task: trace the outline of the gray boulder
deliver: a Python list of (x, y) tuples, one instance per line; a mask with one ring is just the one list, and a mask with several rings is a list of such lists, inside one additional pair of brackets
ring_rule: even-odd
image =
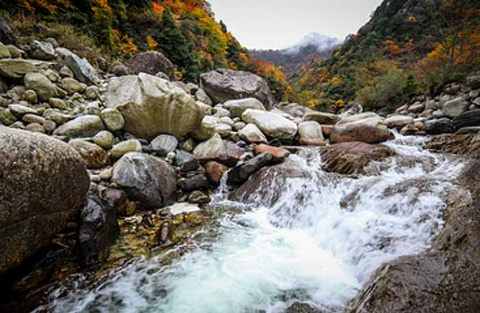
[(363, 113), (350, 116), (344, 118), (334, 126), (330, 135), (330, 139), (332, 143), (348, 142), (357, 141), (368, 143), (376, 143), (383, 142), (389, 139), (390, 135), (390, 132), (384, 122), (384, 119), (374, 113)]
[(201, 143), (195, 147), (193, 154), (200, 162), (204, 163), (210, 161), (216, 161), (224, 164), (228, 166), (232, 166), (236, 164), (240, 159), (244, 151), (243, 149), (238, 146), (234, 143), (222, 139), (219, 134), (215, 134), (212, 138), (207, 141)]
[(199, 162), (195, 156), (190, 153), (187, 152), (182, 150), (176, 150), (175, 153), (176, 153), (175, 158), (174, 165), (180, 167), (181, 172), (186, 172), (193, 171), (197, 170), (199, 166)]
[(42, 42), (35, 40), (28, 48), (29, 54), (31, 58), (36, 59), (48, 61), (52, 60), (56, 58), (56, 55), (55, 50), (52, 44), (46, 42)]
[(230, 100), (224, 103), (223, 106), (230, 111), (232, 117), (241, 117), (244, 111), (248, 109), (262, 110), (266, 110), (263, 104), (258, 99), (252, 98), (245, 98), (247, 99), (231, 100)]
[(43, 101), (48, 101), (48, 99), (54, 97), (58, 95), (58, 90), (57, 86), (50, 81), (47, 77), (42, 74), (38, 73), (27, 73), (24, 78), (24, 83), (27, 89), (35, 91), (39, 99)]
[(154, 209), (173, 204), (176, 200), (176, 193), (177, 177), (174, 169), (166, 162), (156, 157), (141, 153), (128, 153), (121, 158), (113, 167), (112, 181), (125, 190), (131, 200), (139, 201), (141, 207), (145, 209)]
[(0, 227), (0, 252), (0, 273), (19, 265), (24, 259), (33, 255), (42, 248), (50, 244), (54, 235), (66, 227), (67, 221), (76, 217), (85, 200), (90, 181), (84, 162), (75, 150), (64, 143), (48, 136), (7, 128), (0, 126), (0, 174)]
[(441, 119), (436, 119), (430, 120), (425, 122), (423, 130), (428, 134), (436, 134), (449, 133), (453, 133), (454, 131), (454, 126), (451, 120), (447, 118), (439, 118)]
[(65, 123), (56, 129), (53, 134), (56, 135), (74, 137), (92, 137), (96, 135), (100, 131), (104, 130), (104, 126), (101, 118), (95, 115), (84, 115)]
[(81, 58), (75, 54), (70, 52), (70, 54), (65, 54), (65, 63), (70, 69), (74, 74), (76, 79), (84, 83), (89, 84), (98, 84), (100, 80), (97, 75), (95, 69), (91, 65), (85, 58)]
[(266, 152), (260, 154), (249, 160), (232, 168), (228, 173), (227, 180), (228, 185), (240, 185), (247, 181), (250, 176), (261, 168), (270, 164), (273, 160), (272, 154)]
[(19, 59), (0, 59), (0, 75), (9, 78), (19, 79), (25, 76), (25, 74), (35, 71), (36, 67), (35, 63), (29, 60)]
[(457, 117), (458, 116), (467, 110), (470, 102), (466, 101), (463, 97), (458, 97), (456, 98), (446, 102), (443, 107), (443, 114), (448, 117), (453, 118)]
[(174, 78), (174, 66), (172, 62), (166, 57), (162, 53), (155, 51), (151, 51), (138, 54), (132, 57), (129, 61), (129, 68), (131, 73), (134, 74), (147, 73), (145, 74), (155, 75), (160, 72), (166, 74), (172, 81)]
[(160, 156), (165, 156), (170, 152), (174, 151), (177, 147), (178, 145), (178, 141), (174, 136), (168, 135), (159, 135), (154, 139), (152, 140), (151, 145), (153, 151), (155, 152)]
[(253, 97), (261, 101), (264, 105), (266, 109), (270, 109), (274, 103), (274, 99), (266, 81), (262, 78), (252, 73), (243, 71), (238, 71), (227, 69), (218, 69), (201, 75), (201, 86), (215, 103), (223, 103), (232, 99), (240, 99)]
[(268, 143), (268, 141), (264, 134), (261, 131), (255, 124), (247, 124), (246, 126), (241, 129), (238, 133), (241, 139), (242, 139), (249, 143)]
[(303, 117), (303, 121), (314, 121), (320, 124), (327, 125), (334, 125), (339, 121), (342, 119), (337, 115), (329, 113), (313, 111), (314, 112), (307, 112)]
[(270, 112), (265, 111), (248, 109), (242, 115), (242, 119), (247, 123), (251, 123), (256, 125), (262, 132), (268, 136), (282, 140), (292, 140), (295, 136), (297, 132), (297, 125), (293, 122), (278, 114)]
[(122, 113), (125, 120), (124, 130), (140, 138), (152, 139), (161, 134), (171, 134), (178, 138), (182, 137), (188, 133), (198, 128), (202, 119), (204, 114), (202, 110), (191, 96), (184, 91), (166, 80), (142, 73), (137, 76), (127, 76), (111, 78), (108, 87), (107, 102), (110, 108), (115, 108)]

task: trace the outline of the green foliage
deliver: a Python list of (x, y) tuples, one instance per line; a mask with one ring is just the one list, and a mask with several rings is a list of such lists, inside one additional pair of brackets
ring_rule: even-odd
[(386, 107), (387, 108), (393, 109), (404, 102), (406, 98), (404, 90), (407, 81), (404, 76), (400, 72), (393, 70), (389, 70), (382, 76), (378, 78), (378, 83), (374, 85), (369, 85), (362, 88), (357, 91), (357, 96), (356, 100), (362, 104), (367, 109), (378, 109)]

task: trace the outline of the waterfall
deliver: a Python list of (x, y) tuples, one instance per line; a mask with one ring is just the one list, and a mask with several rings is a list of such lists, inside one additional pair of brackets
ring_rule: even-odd
[[(317, 150), (305, 148), (297, 155), (291, 155), (283, 166), (291, 167), (295, 174), (287, 178), (277, 175), (262, 184), (262, 191), (248, 196), (244, 204), (229, 201), (226, 185), (222, 183), (209, 210), (222, 213), (216, 216), (219, 223), (217, 239), (199, 246), (168, 266), (160, 266), (159, 261), (162, 256), (137, 261), (111, 272), (105, 280), (91, 287), (69, 286), (61, 287), (51, 294), (51, 302), (37, 311), (70, 312), (138, 312), (187, 313), (283, 312), (296, 300), (328, 312), (341, 312), (344, 306), (381, 264), (403, 255), (415, 254), (428, 248), (442, 226), (442, 214), (446, 207), (446, 198), (457, 188), (455, 181), (463, 168), (460, 161), (422, 150), (423, 138), (397, 136), (396, 140), (385, 143), (397, 153), (384, 161), (370, 164), (366, 174), (355, 178), (324, 172), (321, 168), (321, 159)], [(242, 210), (228, 210), (234, 206)]]

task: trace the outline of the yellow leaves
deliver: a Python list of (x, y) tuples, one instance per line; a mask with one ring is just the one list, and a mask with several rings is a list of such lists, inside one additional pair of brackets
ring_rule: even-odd
[(343, 99), (335, 100), (331, 100), (330, 98), (329, 102), (331, 106), (338, 107), (344, 107), (346, 104), (344, 100)]
[(165, 9), (163, 5), (155, 1), (151, 1), (153, 10), (157, 15), (161, 17), (162, 16)]
[(336, 76), (331, 79), (331, 82), (333, 85), (337, 85), (341, 83), (341, 78)]
[(308, 103), (306, 103), (309, 108), (311, 109), (315, 109), (316, 107), (316, 101), (312, 99), (308, 101), (306, 102)]
[(138, 47), (134, 44), (133, 43), (130, 37), (126, 34), (122, 36), (121, 32), (118, 30), (113, 30), (113, 34), (114, 40), (116, 44), (123, 53), (131, 54), (135, 54), (138, 50)]
[(155, 50), (155, 49), (158, 45), (157, 41), (155, 41), (155, 39), (150, 35), (148, 35), (147, 38), (147, 43), (149, 51), (151, 51)]
[(416, 21), (416, 17), (412, 15), (410, 15), (409, 17), (408, 15), (407, 21), (414, 22)]

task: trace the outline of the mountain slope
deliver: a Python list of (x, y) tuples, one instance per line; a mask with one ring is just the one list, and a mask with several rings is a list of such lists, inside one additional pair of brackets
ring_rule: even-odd
[(355, 34), (348, 37), (344, 44), (325, 61), (314, 61), (298, 70), (291, 77), (298, 101), (319, 107), (334, 107), (355, 100), (372, 109), (381, 108), (387, 106), (392, 108), (400, 104), (409, 94), (426, 93), (434, 94), (445, 82), (460, 79), (469, 73), (479, 70), (480, 31), (479, 16), (479, 5), (477, 1), (469, 0), (452, 1), (448, 0), (385, 0), (375, 11), (370, 21)]

